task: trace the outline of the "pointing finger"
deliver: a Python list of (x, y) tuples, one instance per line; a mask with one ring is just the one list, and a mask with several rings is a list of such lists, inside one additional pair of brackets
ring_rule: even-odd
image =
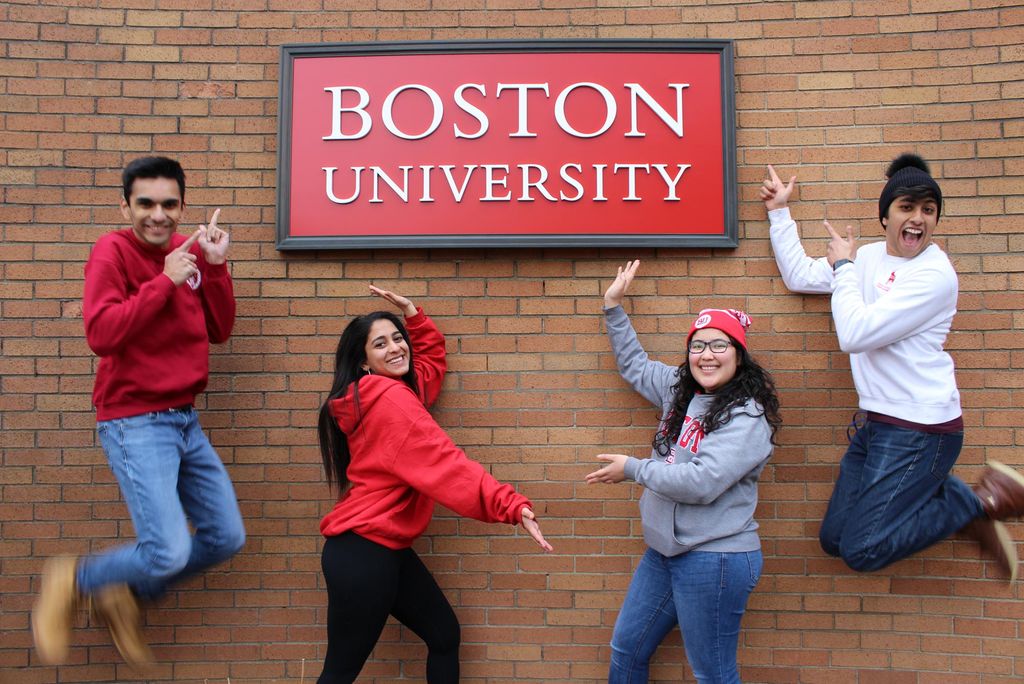
[(174, 251), (187, 252), (196, 241), (202, 236), (206, 229), (201, 228), (193, 232), (191, 236)]
[(840, 235), (838, 234), (828, 221), (822, 221), (831, 238), (834, 239), (841, 239)]
[(773, 184), (781, 184), (781, 180), (774, 169), (772, 165), (768, 165), (768, 170), (770, 179)]

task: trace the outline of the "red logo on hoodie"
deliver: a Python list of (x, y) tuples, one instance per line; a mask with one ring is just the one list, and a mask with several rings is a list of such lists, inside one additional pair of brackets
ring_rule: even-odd
[(675, 445), (665, 462), (670, 463), (675, 463), (676, 448), (687, 449), (693, 454), (697, 454), (699, 447), (701, 441), (705, 435), (702, 425), (698, 420), (694, 420), (691, 416), (685, 416), (676, 447)]

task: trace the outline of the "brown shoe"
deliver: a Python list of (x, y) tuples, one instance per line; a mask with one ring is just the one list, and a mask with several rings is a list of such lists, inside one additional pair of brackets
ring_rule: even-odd
[(70, 636), (78, 601), (76, 582), (77, 558), (70, 556), (57, 556), (47, 560), (43, 567), (40, 595), (32, 610), (32, 628), (35, 645), (41, 660), (48, 665), (59, 665), (66, 661), (69, 651)]
[(1004, 524), (998, 521), (985, 518), (977, 518), (969, 523), (963, 530), (965, 534), (979, 542), (982, 549), (995, 558), (1000, 567), (1008, 574), (1011, 583), (1016, 580), (1018, 568), (1018, 557), (1015, 544)]
[(153, 656), (143, 636), (140, 625), (141, 613), (137, 599), (126, 584), (114, 584), (102, 587), (92, 597), (92, 608), (95, 616), (108, 627), (114, 644), (121, 655), (127, 663), (136, 667), (143, 667), (153, 663)]
[(1012, 517), (1019, 517), (1024, 515), (1024, 475), (1009, 467), (997, 461), (989, 461), (982, 474), (980, 482), (973, 487), (974, 491), (981, 499), (986, 515), (993, 520), (1001, 520)]

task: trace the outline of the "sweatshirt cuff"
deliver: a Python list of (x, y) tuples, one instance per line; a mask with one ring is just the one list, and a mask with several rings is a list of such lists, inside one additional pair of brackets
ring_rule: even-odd
[(771, 223), (774, 224), (782, 223), (792, 221), (789, 206), (768, 211), (768, 216)]
[(227, 265), (227, 260), (224, 263), (215, 265), (207, 263), (204, 275), (207, 278), (215, 280), (229, 277), (229, 273)]
[(611, 317), (619, 315), (620, 313), (624, 313), (624, 309), (622, 305), (618, 305), (611, 307), (605, 307), (602, 303), (602, 310), (606, 317)]
[(639, 471), (641, 463), (641, 460), (634, 457), (628, 457), (624, 465), (624, 474), (628, 480), (636, 481), (636, 477)]
[(167, 298), (171, 297), (178, 286), (165, 273), (161, 272), (152, 282), (157, 290), (163, 294)]
[(413, 324), (422, 322), (426, 317), (426, 316), (421, 306), (416, 306), (416, 314), (410, 316), (406, 316), (405, 319), (408, 322)]

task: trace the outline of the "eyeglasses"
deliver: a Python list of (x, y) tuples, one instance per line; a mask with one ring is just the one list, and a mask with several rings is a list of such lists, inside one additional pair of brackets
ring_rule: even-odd
[(731, 341), (719, 338), (708, 341), (694, 339), (689, 342), (688, 349), (690, 354), (698, 354), (703, 353), (706, 348), (710, 348), (713, 353), (718, 354), (726, 352), (732, 345)]

